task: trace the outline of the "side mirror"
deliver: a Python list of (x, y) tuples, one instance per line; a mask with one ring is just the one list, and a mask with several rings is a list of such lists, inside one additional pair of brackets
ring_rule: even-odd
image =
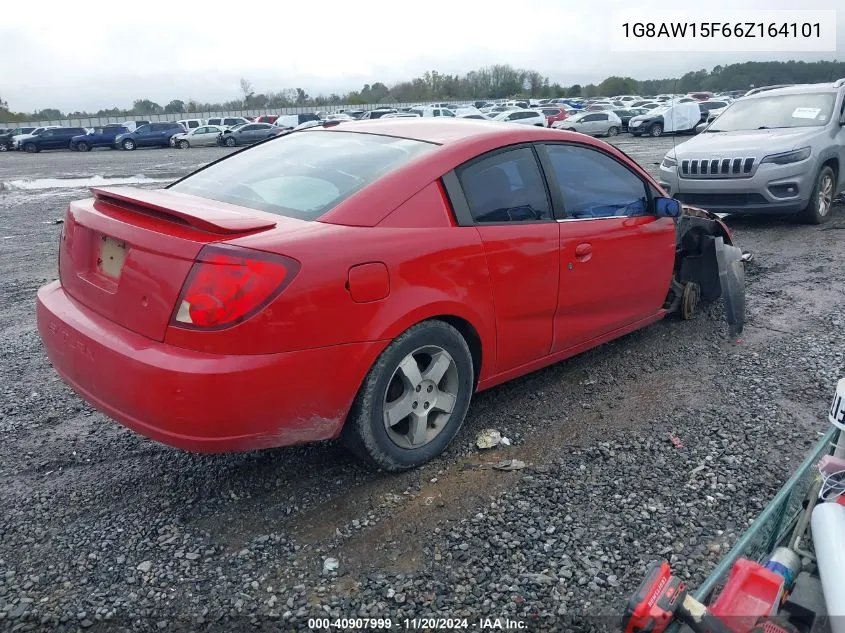
[(707, 127), (708, 123), (706, 122), (702, 122), (695, 126), (695, 133), (698, 134), (700, 133)]
[(662, 197), (656, 197), (654, 201), (655, 214), (659, 217), (678, 217), (681, 213), (681, 204), (677, 199)]

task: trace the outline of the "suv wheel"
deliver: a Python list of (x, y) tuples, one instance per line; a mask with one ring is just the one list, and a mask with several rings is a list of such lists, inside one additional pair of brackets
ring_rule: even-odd
[(136, 146), (135, 142), (131, 139), (125, 139), (122, 143), (122, 147), (126, 150), (133, 150), (137, 147)]
[(83, 141), (81, 141), (76, 144), (76, 149), (81, 152), (85, 152), (89, 150), (90, 149), (87, 143)]
[(29, 142), (31, 143), (26, 143), (24, 146), (24, 150), (29, 153), (36, 153), (38, 150), (37, 146), (33, 143)]
[(649, 130), (649, 134), (653, 137), (660, 137), (663, 133), (663, 126), (659, 124), (653, 124)]
[(820, 224), (827, 221), (830, 217), (833, 201), (836, 177), (833, 170), (829, 166), (825, 166), (819, 172), (814, 189), (808, 204), (802, 212), (802, 219), (807, 222), (813, 224)]

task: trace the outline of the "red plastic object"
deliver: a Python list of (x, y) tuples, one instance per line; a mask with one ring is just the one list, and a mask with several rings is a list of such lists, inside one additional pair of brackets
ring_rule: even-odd
[(779, 575), (748, 559), (738, 559), (731, 569), (729, 578), (724, 588), (710, 608), (712, 614), (722, 620), (733, 633), (749, 633), (761, 618), (775, 615), (782, 596), (784, 579)]

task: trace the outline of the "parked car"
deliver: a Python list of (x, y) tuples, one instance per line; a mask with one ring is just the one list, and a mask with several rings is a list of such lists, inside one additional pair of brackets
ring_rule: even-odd
[(558, 107), (544, 107), (540, 110), (546, 118), (547, 126), (550, 127), (556, 122), (565, 120), (569, 116), (569, 112), (566, 109)]
[(650, 110), (647, 114), (639, 115), (631, 118), (629, 122), (629, 131), (635, 136), (649, 135), (654, 137), (658, 137), (665, 133), (693, 133), (701, 118), (701, 112), (698, 102), (694, 101), (674, 103), (669, 102), (664, 106)]
[[(388, 119), (395, 118), (419, 118), (419, 114), (408, 112), (402, 112), (396, 111), (398, 112), (388, 113), (383, 115), (379, 118), (384, 118)], [(319, 122), (314, 122), (315, 124), (319, 124)]]
[(262, 115), (257, 117), (256, 117), (254, 122), (259, 123), (268, 123), (272, 124), (276, 122), (280, 115)]
[(177, 123), (182, 126), (185, 131), (188, 132), (194, 129), (201, 127), (203, 123), (202, 119), (185, 119), (181, 120), (178, 120)]
[(361, 118), (365, 112), (364, 110), (359, 110), (353, 109), (351, 110), (339, 110), (338, 113), (345, 114), (356, 120)]
[(33, 127), (20, 127), (16, 128), (0, 129), (0, 152), (9, 151), (13, 149), (12, 143), (13, 137), (20, 135), (21, 136), (30, 134), (37, 128)]
[(688, 93), (687, 97), (697, 101), (705, 101), (712, 98), (714, 96), (712, 92), (702, 91), (696, 92)]
[(170, 140), (174, 135), (184, 133), (182, 126), (174, 122), (158, 122), (140, 126), (133, 132), (124, 133), (115, 137), (114, 146), (126, 150), (134, 150), (139, 147), (166, 147), (170, 146)]
[(398, 112), (395, 108), (375, 108), (377, 109), (367, 111), (359, 118), (362, 120), (371, 120), (380, 118), (386, 114)]
[(146, 120), (129, 120), (119, 124), (127, 128), (128, 132), (133, 132), (140, 127), (145, 125), (149, 125), (151, 122)]
[(630, 118), (645, 114), (649, 111), (643, 108), (632, 108), (634, 107), (626, 109), (618, 109), (613, 111), (620, 119), (622, 126), (622, 131), (628, 131)]
[(191, 147), (208, 146), (218, 145), (219, 138), (226, 128), (219, 126), (201, 126), (190, 131), (173, 135), (170, 142), (171, 146), (183, 149), (187, 149)]
[(233, 128), (225, 129), (218, 138), (218, 144), (230, 147), (234, 147), (240, 145), (249, 145), (266, 139), (275, 135), (276, 128), (272, 124), (266, 123), (248, 123)]
[(730, 104), (730, 102), (725, 100), (717, 100), (713, 100), (703, 101), (698, 104), (702, 114), (701, 122), (705, 122), (710, 121), (721, 115)]
[(430, 117), (455, 117), (456, 113), (452, 110), (444, 107), (435, 107), (414, 108), (410, 109), (409, 112), (417, 114), (421, 117), (429, 118)]
[(225, 127), (226, 128), (251, 122), (249, 120), (243, 117), (213, 117), (205, 120), (205, 125)]
[(464, 119), (483, 120), (487, 121), (491, 120), (489, 117), (481, 113), (476, 114), (467, 114), (459, 115), (455, 118)]
[(558, 129), (577, 132), (594, 136), (605, 136), (612, 137), (617, 135), (622, 129), (622, 120), (612, 111), (604, 111), (598, 112), (588, 111), (585, 111), (569, 116), (566, 120), (557, 122), (551, 127)]
[(39, 134), (33, 136), (22, 140), (19, 147), (24, 151), (31, 153), (36, 153), (44, 150), (69, 149), (72, 138), (79, 135), (86, 134), (86, 129), (77, 127), (55, 127), (57, 128), (45, 129)]
[(325, 116), (325, 121), (351, 121), (356, 119), (346, 113), (338, 112), (336, 113), (332, 113)]
[(62, 126), (43, 126), (34, 128), (31, 132), (18, 134), (11, 137), (12, 149), (17, 150), (21, 149), (23, 143), (27, 140), (35, 137), (47, 130), (58, 128)]
[(130, 132), (126, 127), (118, 124), (111, 124), (95, 128), (88, 133), (75, 136), (70, 139), (70, 150), (86, 152), (97, 147), (108, 147), (113, 148), (115, 140), (118, 135)]
[(610, 111), (618, 107), (613, 105), (612, 103), (595, 103), (586, 107), (585, 111), (591, 112), (606, 111)]
[(679, 145), (665, 156), (660, 167), (660, 181), (678, 199), (719, 211), (741, 214), (796, 214), (807, 222), (817, 224), (829, 220), (833, 199), (845, 186), (845, 78), (830, 83), (801, 85), (763, 91), (737, 100), (697, 136)]
[(275, 122), (274, 125), (280, 128), (293, 129), (299, 125), (307, 121), (318, 121), (320, 120), (316, 113), (300, 113), (302, 114), (284, 115), (279, 116)]
[(512, 123), (542, 127), (548, 127), (547, 119), (541, 110), (526, 108), (522, 109), (503, 112), (495, 116), (493, 120)]
[(36, 308), (38, 329), (52, 367), (83, 399), (129, 428), (158, 441), (192, 451), (225, 452), (250, 450), (341, 437), (353, 452), (374, 466), (395, 471), (416, 467), (439, 455), (459, 432), (473, 394), (577, 354), (677, 313), (692, 283), (710, 300), (720, 295), (720, 271), (726, 278), (725, 305), (744, 305), (741, 254), (724, 222), (705, 211), (686, 209), (666, 195), (648, 173), (615, 147), (587, 137), (527, 126), (408, 119), (318, 127), (229, 155), (161, 190), (126, 187), (92, 188), (95, 198), (70, 203), (64, 219), (57, 279), (38, 290)]

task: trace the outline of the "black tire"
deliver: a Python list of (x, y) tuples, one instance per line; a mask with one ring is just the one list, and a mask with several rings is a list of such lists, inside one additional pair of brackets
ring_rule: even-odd
[[(472, 357), (466, 341), (456, 329), (443, 321), (428, 320), (411, 327), (394, 340), (380, 355), (368, 373), (355, 399), (344, 427), (341, 436), (348, 449), (369, 466), (390, 471), (402, 471), (422, 465), (442, 453), (460, 429), (468, 410), (474, 386), (474, 373)], [(405, 448), (398, 445), (390, 436), (384, 422), (384, 405), (388, 390), (401, 362), (417, 350), (427, 346), (435, 346), (448, 352), (455, 364), (457, 380), (457, 390), (452, 411), (440, 431), (431, 440), (417, 448)]]
[(131, 139), (125, 139), (121, 144), (124, 150), (131, 151), (136, 149), (136, 143)]
[(656, 123), (651, 126), (648, 131), (649, 135), (653, 137), (658, 137), (662, 136), (663, 132), (663, 127), (660, 123)]
[(85, 152), (90, 151), (90, 147), (87, 142), (81, 141), (76, 144), (76, 149), (81, 152)]
[(228, 147), (235, 147), (237, 143), (236, 139), (231, 136), (226, 138), (224, 144)]
[(613, 137), (619, 134), (619, 130), (616, 126), (612, 126), (608, 129), (607, 133), (607, 137)]
[(831, 215), (833, 203), (832, 203), (836, 190), (836, 175), (831, 167), (825, 166), (819, 171), (810, 200), (805, 208), (800, 212), (800, 219), (805, 222), (811, 224), (821, 224), (828, 221)]
[(182, 139), (177, 144), (180, 149), (187, 149), (191, 146), (190, 145), (189, 141)]
[(31, 153), (36, 153), (39, 151), (36, 145), (35, 144), (30, 142), (31, 143), (26, 143), (23, 148), (26, 152)]
[(9, 149), (8, 145), (4, 143), (0, 143), (0, 152), (5, 152), (9, 150)]

